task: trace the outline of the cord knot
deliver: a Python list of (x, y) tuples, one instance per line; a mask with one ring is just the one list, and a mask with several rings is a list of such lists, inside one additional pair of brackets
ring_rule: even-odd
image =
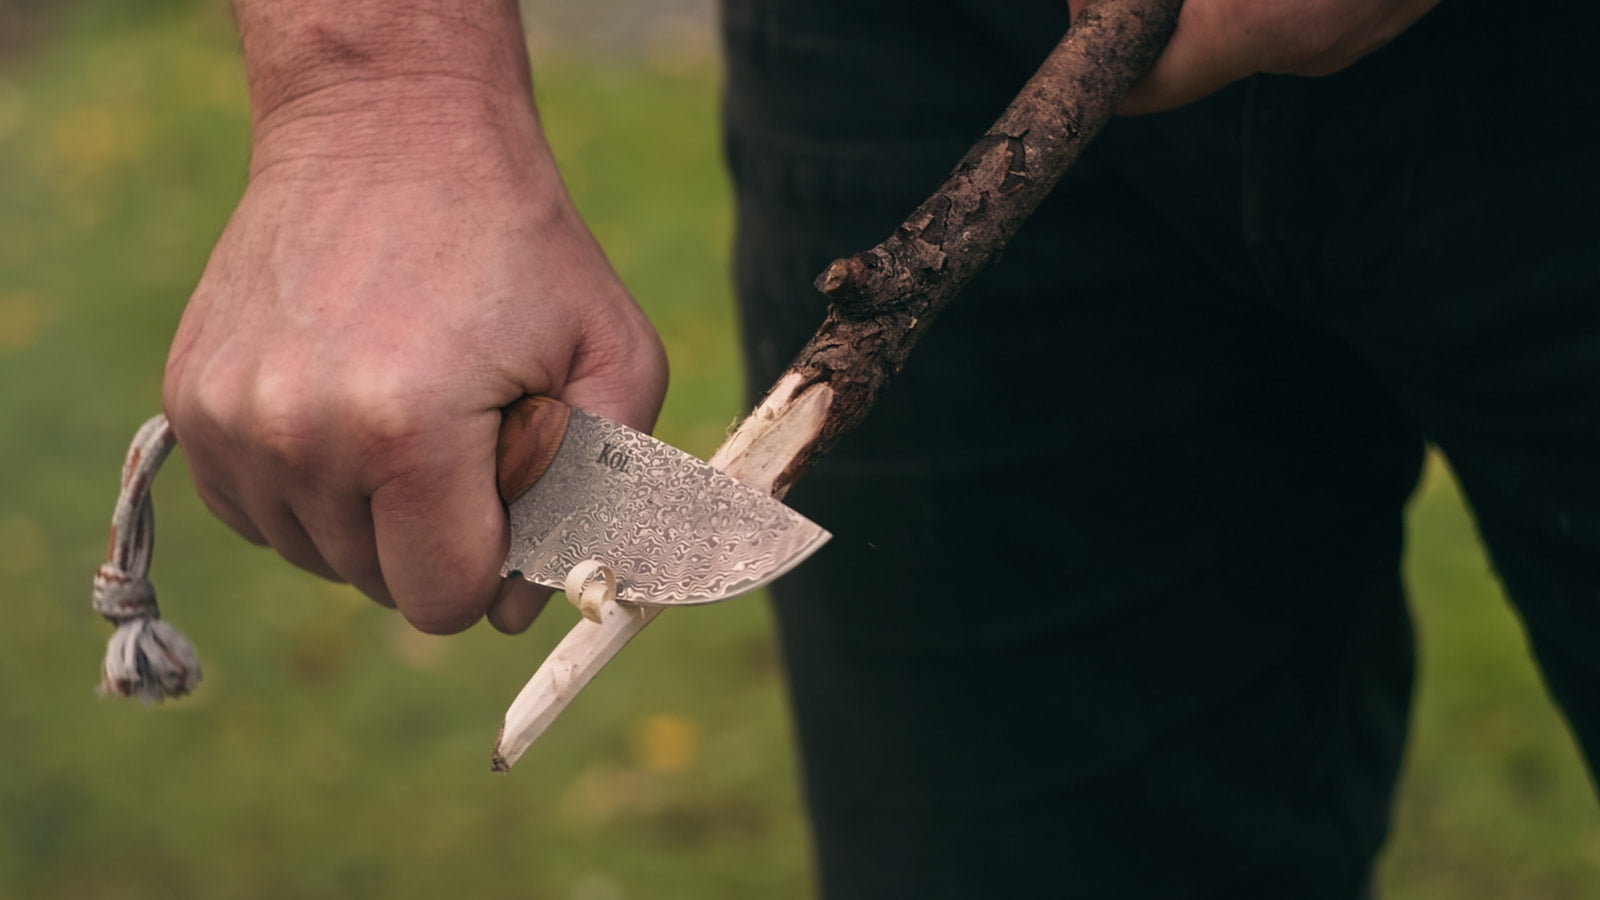
[(109, 641), (99, 690), (103, 695), (132, 696), (148, 703), (188, 694), (201, 680), (201, 668), (194, 646), (176, 629), (161, 619), (154, 588), (148, 577), (154, 542), (154, 517), (150, 491), (152, 480), (176, 441), (165, 417), (159, 414), (142, 425), (130, 446), (123, 470), (121, 490), (112, 520), (108, 560), (94, 576), (93, 609), (118, 627)]
[(132, 575), (107, 562), (96, 573), (94, 579), (93, 604), (95, 611), (112, 623), (120, 625), (132, 619), (159, 618), (159, 608), (156, 602), (154, 586), (147, 577)]

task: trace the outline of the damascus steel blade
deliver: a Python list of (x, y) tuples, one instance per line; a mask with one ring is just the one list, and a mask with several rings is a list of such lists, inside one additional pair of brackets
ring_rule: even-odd
[(715, 602), (752, 590), (784, 574), (824, 544), (832, 535), (782, 503), (670, 445), (608, 419), (573, 409), (564, 440), (551, 465), (527, 492), (510, 505), (511, 548), (502, 575), (517, 571), (530, 581), (561, 590), (571, 567), (591, 558), (610, 566), (618, 579), (617, 599), (643, 605), (685, 605)]

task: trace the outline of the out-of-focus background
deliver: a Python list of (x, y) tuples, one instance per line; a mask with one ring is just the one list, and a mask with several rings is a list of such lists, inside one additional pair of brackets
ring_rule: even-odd
[[(555, 605), (529, 635), (510, 640), (482, 626), (454, 639), (425, 637), (351, 591), (302, 574), (236, 538), (202, 510), (179, 463), (160, 478), (155, 575), (166, 613), (198, 643), (207, 677), (196, 696), (152, 710), (93, 695), (107, 625), (89, 611), (89, 577), (99, 562), (125, 440), (157, 406), (164, 351), (182, 306), (242, 185), (248, 141), (244, 91), (231, 22), (221, 0), (10, 0), (0, 8), (0, 898), (432, 898), (451, 894), (601, 900), (628, 898), (803, 898), (811, 893), (806, 839), (768, 614), (759, 598), (664, 617), (599, 678), (509, 776), (490, 776), (487, 756), (505, 705), (576, 614)], [(731, 220), (714, 130), (718, 72), (709, 2), (530, 1), (526, 5), (544, 120), (576, 199), (624, 277), (664, 334), (675, 366), (661, 436), (704, 456), (741, 408), (725, 267)], [(1571, 742), (1542, 691), (1446, 471), (1434, 464), (1413, 506), (1410, 575), (1424, 661), (1406, 779), (1379, 884), (1386, 898), (1572, 898), (1600, 896), (1600, 816)]]

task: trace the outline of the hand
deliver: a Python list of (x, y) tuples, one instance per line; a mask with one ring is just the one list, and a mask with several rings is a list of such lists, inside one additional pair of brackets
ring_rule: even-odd
[[(1123, 114), (1142, 114), (1178, 107), (1206, 96), (1235, 81), (1260, 73), (1320, 76), (1339, 71), (1394, 39), (1436, 4), (1436, 0), (1187, 0), (1181, 11), (1175, 33), (1150, 72), (1133, 88), (1119, 111)], [(1090, 0), (1069, 0), (1075, 16)]]
[[(530, 98), (499, 103), (473, 83), (426, 78), (323, 88), (258, 118), (251, 178), (182, 318), (167, 367), (164, 404), (206, 505), (242, 535), (327, 578), (348, 581), (428, 633), (456, 632), (480, 618), (495, 599), (508, 543), (506, 518), (495, 489), (495, 444), (502, 408), (525, 394), (545, 394), (648, 431), (665, 394), (666, 366), (660, 342), (570, 205), (538, 128)], [(515, 632), (532, 620), (543, 600), (525, 585), (497, 604), (496, 626)]]

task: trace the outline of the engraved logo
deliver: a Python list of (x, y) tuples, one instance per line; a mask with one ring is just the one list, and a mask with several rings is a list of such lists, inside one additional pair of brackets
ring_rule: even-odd
[(629, 457), (616, 445), (605, 442), (596, 460), (599, 464), (604, 465), (617, 472), (628, 472)]

